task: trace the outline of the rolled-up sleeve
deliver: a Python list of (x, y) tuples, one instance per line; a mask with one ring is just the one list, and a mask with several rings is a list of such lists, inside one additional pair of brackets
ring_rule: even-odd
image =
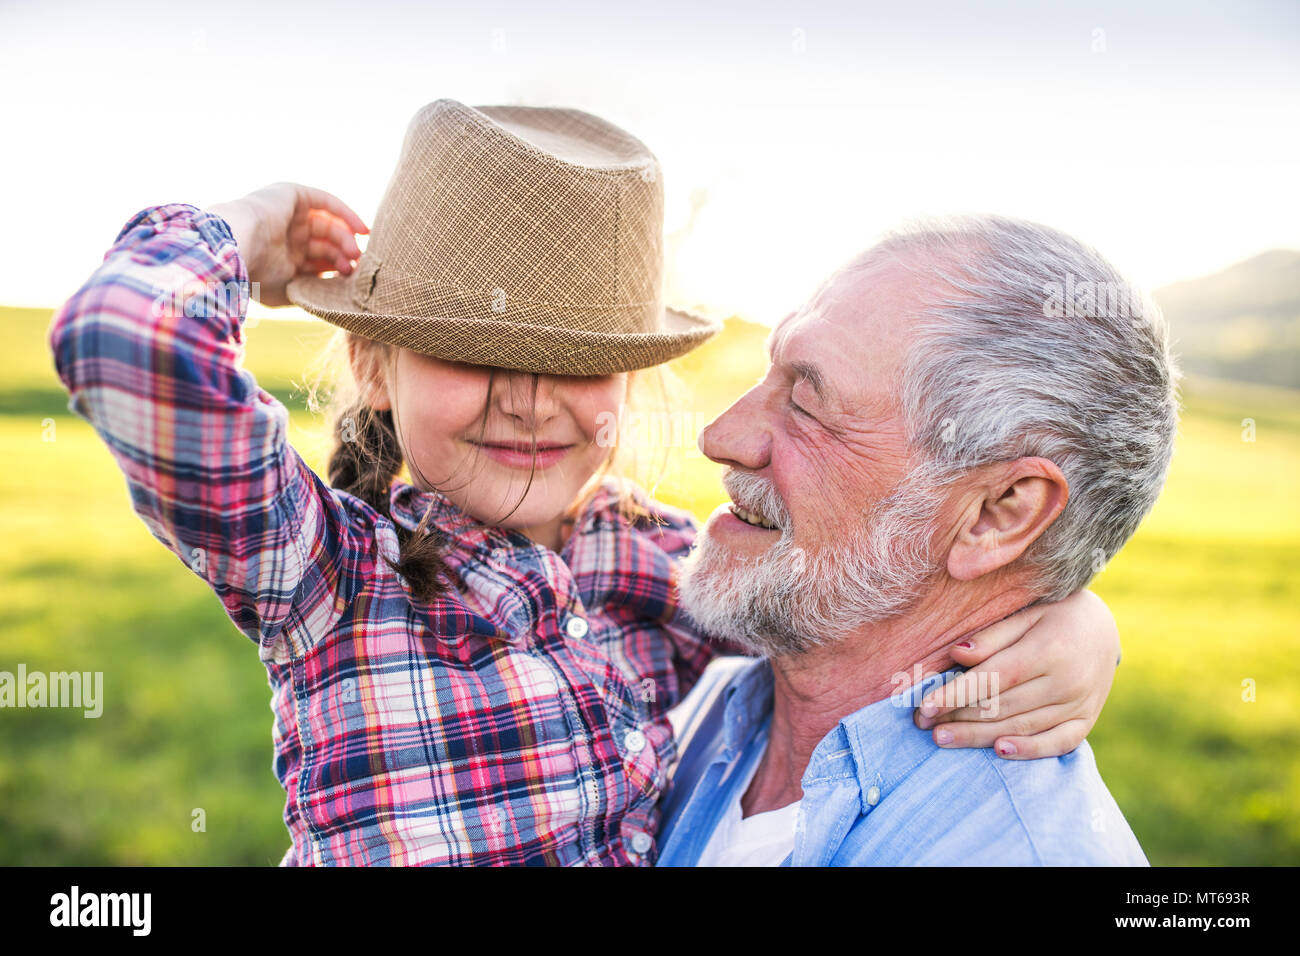
[(356, 588), (352, 514), (338, 494), (315, 475), (287, 441), (288, 411), (243, 368), (243, 325), (250, 297), (247, 271), (227, 223), (219, 217), (182, 203), (144, 208), (126, 223), (101, 265), (53, 317), (48, 337), (58, 376), (69, 393), (68, 409), (91, 425), (109, 449), (126, 478), (131, 504), (154, 536), (215, 591), (236, 628), (259, 645), (265, 659), (299, 651), (332, 627)]

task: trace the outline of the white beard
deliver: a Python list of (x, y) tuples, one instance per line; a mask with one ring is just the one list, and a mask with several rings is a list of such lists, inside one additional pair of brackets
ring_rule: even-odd
[(739, 558), (701, 532), (695, 550), (684, 561), (680, 593), (685, 609), (704, 632), (737, 643), (753, 654), (767, 657), (801, 653), (840, 638), (867, 623), (888, 619), (907, 609), (920, 598), (922, 584), (938, 571), (930, 547), (933, 520), (942, 504), (941, 489), (912, 476), (904, 479), (834, 546), (813, 551), (794, 545), (790, 517), (768, 480), (732, 470), (723, 481), (732, 497), (753, 505), (783, 530), (780, 540), (758, 558)]

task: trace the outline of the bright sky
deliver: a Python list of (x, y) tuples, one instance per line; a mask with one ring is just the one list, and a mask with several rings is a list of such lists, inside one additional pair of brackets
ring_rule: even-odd
[(95, 267), (125, 220), (142, 207), (161, 202), (215, 203), (282, 179), (330, 189), (370, 221), (391, 174), (407, 124), (419, 106), (444, 96), (470, 103), (575, 106), (609, 118), (650, 144), (665, 170), (669, 232), (682, 234), (670, 279), (673, 303), (772, 323), (804, 299), (822, 277), (898, 220), (918, 214), (990, 211), (1043, 221), (1091, 241), (1140, 281), (1155, 285), (1211, 272), (1270, 247), (1300, 248), (1300, 96), (1300, 4), (1294, 3), (1109, 2), (677, 3), (529, 3), (262, 2), (73, 4), (49, 0), (0, 6), (0, 225), (0, 304), (54, 306), (66, 299)]

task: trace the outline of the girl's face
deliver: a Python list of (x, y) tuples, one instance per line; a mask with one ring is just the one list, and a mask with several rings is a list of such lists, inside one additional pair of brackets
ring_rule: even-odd
[(590, 478), (612, 452), (621, 408), (627, 397), (628, 373), (597, 377), (537, 376), (527, 373), (447, 361), (400, 348), (385, 384), (371, 395), (370, 405), (378, 411), (396, 406), (394, 417), (402, 449), (415, 485), (424, 490), (438, 490), (464, 512), (485, 523), (515, 529), (558, 551), (562, 543), (561, 522)]

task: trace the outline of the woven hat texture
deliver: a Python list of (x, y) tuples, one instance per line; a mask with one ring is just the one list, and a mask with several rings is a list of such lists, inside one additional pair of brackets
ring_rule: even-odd
[(408, 127), (397, 166), (373, 222), (366, 250), (350, 276), (298, 277), (288, 284), (287, 297), (306, 311), (362, 335), (445, 359), (557, 375), (599, 375), (657, 365), (693, 349), (720, 330), (717, 322), (663, 306), (663, 186), (656, 159), (642, 142), (610, 123), (579, 110), (507, 106), (471, 107), (444, 98), (421, 108)]

